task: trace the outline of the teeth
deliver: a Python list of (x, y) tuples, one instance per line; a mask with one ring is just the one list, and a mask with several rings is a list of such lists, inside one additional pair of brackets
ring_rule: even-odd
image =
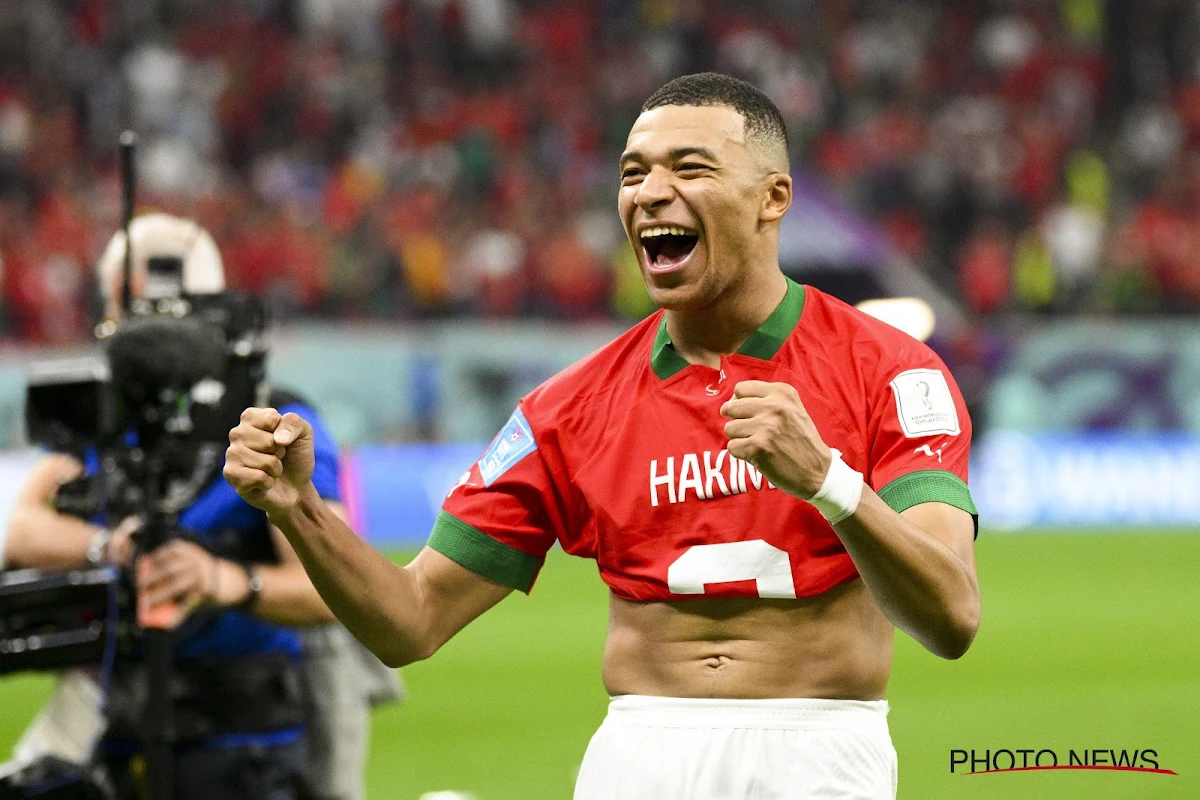
[(659, 237), (668, 235), (683, 236), (695, 235), (694, 232), (678, 226), (659, 226), (642, 230), (639, 236), (644, 239)]

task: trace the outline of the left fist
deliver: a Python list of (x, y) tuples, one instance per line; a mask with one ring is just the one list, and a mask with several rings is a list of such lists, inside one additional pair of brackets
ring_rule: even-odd
[(823, 441), (794, 387), (789, 384), (758, 381), (743, 381), (736, 384), (732, 398), (722, 405), (720, 413), (731, 420), (723, 428), (729, 439), (728, 451), (730, 455), (751, 463), (774, 485), (793, 495), (806, 500), (814, 496), (821, 487), (832, 460), (831, 450)]

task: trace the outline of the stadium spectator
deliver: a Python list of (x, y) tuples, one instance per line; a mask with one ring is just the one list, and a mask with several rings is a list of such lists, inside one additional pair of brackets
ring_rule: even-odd
[[(1189, 0), (1145, 6), (1126, 0), (1036, 4), (916, 2), (767, 4), (752, 14), (734, 0), (562, 4), (515, 0), (414, 3), (390, 0), (198, 5), (180, 0), (137, 5), (20, 1), (0, 21), (0, 45), (10, 57), (0, 76), (0, 203), (11, 208), (0, 253), (18, 274), (4, 280), (7, 334), (31, 341), (83, 340), (88, 296), (69, 277), (96, 258), (116, 217), (111, 151), (121, 124), (135, 124), (144, 139), (145, 204), (196, 218), (231, 248), (270, 235), (294, 245), (229, 260), (231, 285), (262, 287), (283, 312), (400, 318), (459, 313), (570, 315), (579, 305), (585, 269), (567, 292), (549, 291), (538, 266), (546, 222), (561, 223), (607, 199), (605, 175), (646, 92), (675, 73), (717, 68), (749, 79), (773, 97), (794, 132), (793, 164), (817, 171), (841, 196), (896, 237), (899, 250), (951, 288), (970, 282), (957, 270), (967, 238), (985, 221), (1002, 223), (1013, 239), (1050, 224), (1050, 246), (1086, 240), (1087, 258), (1053, 257), (1062, 281), (1050, 306), (1064, 312), (1097, 308), (1108, 270), (1093, 221), (1080, 216), (1077, 179), (1102, 180), (1107, 202), (1091, 209), (1102, 232), (1148, 205), (1173, 203), (1162, 179), (1188, 170), (1200, 148), (1198, 3)], [(446, 287), (462, 242), (493, 228), (518, 237), (529, 258), (517, 281), (498, 293), (490, 281), (469, 283), (490, 298)], [(1148, 310), (1200, 308), (1193, 267), (1161, 252), (1152, 257), (1163, 290)], [(394, 212), (431, 184), (438, 188), (437, 223), (381, 250), (367, 239), (390, 232)], [(26, 244), (63, 221), (63, 197), (73, 200), (71, 253)], [(264, 204), (287, 211), (264, 228), (258, 210)], [(997, 311), (1032, 306), (1015, 295)], [(616, 261), (616, 249), (597, 256), (605, 265)]]
[(1011, 259), (1009, 239), (1002, 224), (993, 222), (982, 225), (963, 245), (957, 270), (961, 283), (961, 293), (969, 308), (980, 313), (990, 313), (1004, 308), (1009, 300), (1011, 279), (1010, 272)]
[(576, 785), (576, 800), (776, 796), (895, 797), (896, 765), (886, 721), (894, 625), (943, 658), (958, 658), (971, 646), (981, 614), (973, 547), (975, 508), (965, 481), (972, 428), (961, 396), (941, 361), (927, 347), (817, 290), (787, 280), (778, 264), (779, 224), (792, 201), (785, 124), (779, 110), (753, 86), (704, 72), (674, 80), (652, 95), (634, 124), (621, 162), (619, 212), (651, 296), (663, 310), (527, 395), (482, 457), (450, 490), (425, 549), (404, 569), (370, 548), (320, 502), (311, 484), (313, 433), (302, 417), (264, 408), (248, 408), (230, 438), (224, 475), (287, 535), (332, 609), (362, 641), (391, 664), (429, 657), (460, 629), (515, 590), (529, 591), (552, 544), (596, 561), (612, 595), (603, 677), (613, 701), (585, 756)]

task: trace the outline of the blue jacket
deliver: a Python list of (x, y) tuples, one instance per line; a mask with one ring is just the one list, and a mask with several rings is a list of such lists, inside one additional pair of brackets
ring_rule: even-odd
[[(207, 616), (195, 627), (199, 619), (185, 620), (175, 651), (177, 665), (194, 659), (233, 658), (270, 653), (286, 653), (298, 662), (302, 651), (300, 635), (294, 629), (266, 621), (246, 611), (231, 609)], [(255, 551), (272, 551), (266, 514), (247, 504), (219, 474), (178, 517), (178, 527), (201, 543), (209, 542), (217, 531), (237, 531), (251, 542)], [(340, 500), (338, 449), (328, 428), (312, 408), (298, 400), (278, 406), (280, 413), (296, 412), (313, 426), (315, 465), (312, 482), (322, 498), (333, 501)], [(215, 736), (193, 742), (198, 747), (211, 748), (284, 745), (297, 740), (304, 734), (303, 726), (283, 729)], [(140, 743), (108, 740), (104, 749), (110, 754), (132, 753), (140, 748)]]
[[(178, 644), (175, 656), (180, 660), (217, 656), (235, 656), (284, 651), (299, 657), (301, 651), (299, 635), (292, 629), (270, 623), (243, 611), (229, 610), (218, 615)], [(245, 502), (223, 478), (218, 476), (179, 517), (180, 528), (202, 541), (218, 529), (242, 530), (247, 537), (270, 537), (265, 515)], [(315, 468), (312, 480), (321, 498), (336, 501), (340, 499), (339, 486), (338, 450), (330, 432), (313, 409), (299, 402), (278, 408), (281, 413), (295, 412), (312, 425), (314, 436)]]

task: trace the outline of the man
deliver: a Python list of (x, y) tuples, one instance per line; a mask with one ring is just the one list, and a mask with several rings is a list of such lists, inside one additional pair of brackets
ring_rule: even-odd
[(224, 475), (250, 503), (264, 509), (291, 541), (322, 596), (346, 626), (388, 664), (427, 658), (465, 625), (516, 589), (528, 592), (551, 544), (596, 560), (612, 596), (603, 677), (613, 702), (583, 761), (575, 798), (894, 797), (897, 768), (885, 718), (894, 625), (943, 658), (959, 658), (974, 638), (981, 610), (972, 550), (975, 510), (965, 483), (971, 429), (960, 394), (940, 360), (924, 345), (781, 273), (777, 258), (779, 226), (792, 198), (784, 123), (776, 107), (753, 87), (725, 76), (704, 73), (671, 81), (645, 103), (621, 160), (620, 213), (653, 299), (664, 310), (532, 392), (448, 497), (425, 549), (404, 569), (374, 553), (320, 504), (309, 480), (312, 439), (303, 420), (271, 409), (248, 409), (232, 433)]
[[(332, 618), (286, 539), (256, 510), (246, 505), (214, 470), (210, 483), (178, 518), (183, 534), (149, 555), (151, 568), (137, 577), (142, 601), (151, 606), (174, 601), (193, 613), (184, 623), (176, 649), (176, 671), (183, 684), (210, 698), (223, 691), (225, 701), (176, 713), (180, 736), (175, 767), (177, 798), (295, 798), (306, 766), (305, 727), (310, 721), (300, 668), (301, 636), (292, 626), (329, 622)], [(108, 562), (129, 568), (134, 554), (135, 518), (112, 529), (55, 512), (51, 503), (61, 484), (80, 475), (87, 468), (71, 456), (51, 453), (37, 463), (21, 493), (10, 522), (4, 556), (9, 566), (61, 570)], [(225, 290), (221, 256), (209, 234), (190, 220), (152, 213), (133, 220), (132, 296), (153, 299), (189, 294), (216, 294)], [(114, 769), (114, 780), (124, 798), (140, 794), (136, 777), (141, 770), (138, 739), (145, 674), (138, 662), (119, 662), (109, 707), (110, 724), (100, 752)], [(275, 392), (274, 401), (312, 424), (316, 443), (313, 485), (331, 513), (341, 513), (338, 498), (338, 451), (320, 419), (301, 399)], [(113, 237), (97, 265), (108, 319), (119, 318), (125, 243), (123, 231)], [(348, 761), (362, 770), (357, 752)], [(331, 791), (317, 796), (348, 797)]]

